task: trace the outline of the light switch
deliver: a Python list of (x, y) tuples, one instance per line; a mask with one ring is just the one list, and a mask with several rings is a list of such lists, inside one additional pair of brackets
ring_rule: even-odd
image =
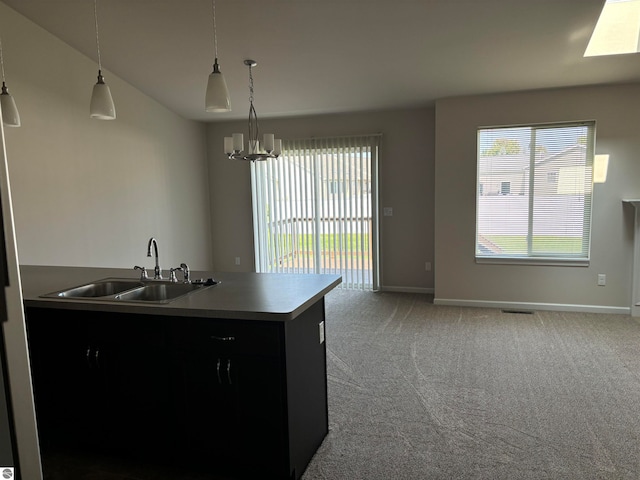
[(383, 215), (386, 216), (393, 216), (393, 208), (391, 207), (384, 207), (383, 210)]

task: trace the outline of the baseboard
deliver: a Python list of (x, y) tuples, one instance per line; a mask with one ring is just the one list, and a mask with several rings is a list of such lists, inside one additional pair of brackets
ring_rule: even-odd
[(434, 294), (434, 288), (410, 287), (388, 286), (381, 286), (377, 291), (384, 292), (388, 292), (411, 293), (415, 293)]
[(529, 310), (539, 310), (560, 311), (593, 313), (618, 314), (630, 315), (631, 311), (630, 307), (601, 306), (595, 305), (557, 304), (547, 303), (521, 302), (494, 301), (452, 299), (434, 298), (434, 305), (473, 307), (480, 307), (504, 309)]

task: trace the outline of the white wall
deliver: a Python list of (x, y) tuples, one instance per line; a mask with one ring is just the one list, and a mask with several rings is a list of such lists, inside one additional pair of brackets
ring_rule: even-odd
[(89, 120), (89, 101), (97, 73), (97, 62), (84, 56), (0, 2), (0, 33), (3, 43), (7, 86), (14, 97), (22, 119), (22, 127), (5, 129), (6, 145), (12, 189), (19, 259), (21, 264), (132, 267), (136, 264), (152, 266), (154, 260), (146, 258), (147, 241), (152, 235), (158, 239), (161, 265), (166, 268), (185, 262), (195, 269), (211, 269), (211, 239), (205, 128), (203, 124), (181, 118), (109, 72), (106, 64), (103, 72), (116, 103), (117, 119), (113, 121)]
[[(510, 302), (536, 308), (562, 308), (627, 312), (630, 306), (633, 245), (633, 209), (623, 208), (622, 198), (640, 198), (640, 137), (638, 133), (637, 113), (640, 109), (640, 85), (586, 87), (444, 99), (436, 103), (435, 224), (435, 297), (437, 303), (484, 305), (504, 305)], [(596, 154), (611, 154), (607, 183), (594, 185), (591, 249), (591, 261), (588, 267), (501, 265), (475, 264), (476, 133), (478, 127), (578, 120), (596, 120)], [(607, 286), (597, 286), (597, 273), (607, 274)]]

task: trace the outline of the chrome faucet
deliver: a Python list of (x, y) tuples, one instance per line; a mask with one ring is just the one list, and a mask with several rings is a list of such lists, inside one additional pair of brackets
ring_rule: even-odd
[(182, 267), (177, 267), (175, 268), (170, 268), (170, 281), (173, 282), (177, 282), (176, 271), (181, 271), (183, 270)]
[(138, 265), (134, 266), (134, 270), (140, 270), (141, 272), (141, 274), (140, 281), (148, 279), (148, 277), (147, 272), (145, 267), (137, 266)]
[(183, 282), (186, 283), (190, 283), (190, 270), (187, 264), (185, 263), (181, 263), (180, 267), (181, 267), (184, 277)]
[(155, 249), (155, 260), (154, 279), (162, 279), (162, 272), (161, 268), (159, 264), (158, 247), (156, 239), (153, 237), (149, 239), (147, 257), (152, 257), (152, 249)]

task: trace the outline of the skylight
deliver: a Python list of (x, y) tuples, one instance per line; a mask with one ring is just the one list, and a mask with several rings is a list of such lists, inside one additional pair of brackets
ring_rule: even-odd
[(640, 0), (606, 0), (584, 55), (585, 57), (634, 53), (639, 52), (640, 14)]

